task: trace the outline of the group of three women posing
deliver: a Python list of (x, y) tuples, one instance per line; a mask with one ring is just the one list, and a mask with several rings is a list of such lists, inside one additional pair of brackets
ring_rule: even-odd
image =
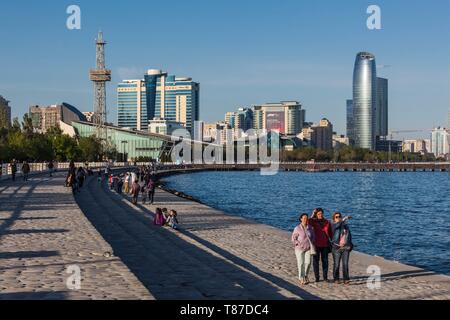
[[(349, 265), (350, 254), (353, 249), (352, 238), (348, 222), (352, 217), (348, 216), (343, 218), (341, 213), (337, 212), (333, 214), (331, 222), (324, 218), (324, 211), (320, 208), (316, 208), (310, 218), (306, 213), (300, 215), (300, 223), (294, 230), (292, 237), (292, 242), (295, 248), (295, 252), (297, 260), (300, 285), (305, 285), (309, 284), (309, 274), (312, 259), (315, 278), (315, 283), (320, 282), (320, 270), (319, 265), (322, 261), (322, 266), (323, 280), (328, 282), (328, 275), (329, 263), (328, 255), (332, 252), (334, 265), (333, 268), (333, 279), (336, 284), (344, 283), (346, 285), (350, 284)], [(341, 263), (343, 272), (343, 282), (340, 279), (340, 269)]]

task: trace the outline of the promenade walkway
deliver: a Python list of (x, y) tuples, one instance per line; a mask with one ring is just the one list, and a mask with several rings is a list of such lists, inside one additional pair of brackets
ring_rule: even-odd
[[(157, 191), (155, 205), (132, 205), (127, 197), (120, 196), (93, 180), (78, 198), (81, 208), (97, 229), (111, 245), (116, 253), (157, 299), (450, 299), (450, 277), (359, 253), (353, 252), (351, 259), (351, 272), (354, 284), (347, 286), (322, 283), (300, 288), (297, 283), (297, 271), (294, 253), (290, 243), (290, 233), (235, 216), (228, 215), (206, 206), (180, 198), (161, 190)], [(152, 226), (153, 213), (157, 206), (177, 210), (183, 230), (178, 231)], [(367, 268), (372, 265), (380, 266), (382, 274), (380, 289), (371, 290), (367, 286)]]
[[(63, 177), (59, 174), (55, 178), (35, 177), (28, 182), (0, 182), (0, 299), (450, 299), (450, 277), (445, 276), (359, 253), (352, 254), (351, 267), (354, 283), (347, 287), (325, 283), (300, 288), (297, 283), (295, 258), (290, 243), (290, 233), (235, 216), (228, 215), (203, 205), (180, 198), (158, 189), (155, 206), (132, 205), (128, 199), (109, 190), (105, 183), (101, 184), (94, 178), (90, 178), (81, 193), (75, 196), (76, 203), (69, 189), (62, 187)], [(177, 210), (183, 230), (179, 231), (152, 226), (153, 213), (157, 206)], [(381, 289), (373, 290), (367, 288), (367, 268), (370, 264), (380, 266), (382, 273)], [(77, 265), (81, 270), (82, 281), (80, 290), (67, 289), (67, 267)]]
[[(25, 183), (20, 181), (14, 183), (10, 181), (0, 182), (0, 299), (47, 299), (51, 300), (74, 299), (152, 299), (154, 298), (129, 270), (118, 257), (111, 257), (112, 249), (85, 217), (75, 202), (71, 190), (63, 187), (64, 178), (60, 173), (53, 178), (42, 176), (35, 176)], [(78, 266), (81, 271), (81, 290), (76, 290), (71, 286), (67, 286), (67, 281), (74, 273), (67, 267)]]

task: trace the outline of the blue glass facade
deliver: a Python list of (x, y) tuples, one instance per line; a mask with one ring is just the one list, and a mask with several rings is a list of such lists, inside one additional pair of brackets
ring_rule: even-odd
[(145, 82), (138, 80), (130, 80), (122, 82), (118, 86), (118, 126), (121, 127), (137, 130), (148, 130), (148, 121), (153, 119), (147, 107), (147, 97), (145, 93)]
[(363, 52), (357, 55), (354, 68), (353, 87), (353, 135), (354, 145), (357, 147), (367, 149), (374, 150), (376, 145), (375, 132), (376, 134), (376, 113), (377, 91), (377, 80), (375, 56), (371, 53)]
[[(194, 122), (199, 120), (200, 107), (199, 96), (200, 85), (189, 78), (180, 78), (170, 75), (159, 70), (149, 70), (143, 81), (140, 79), (141, 87), (138, 91), (138, 79), (133, 83), (129, 83), (125, 81), (119, 85), (118, 104), (118, 125), (121, 127), (127, 127), (135, 129), (140, 127), (143, 131), (148, 129), (148, 121), (157, 118), (179, 122), (185, 124), (186, 128), (192, 132), (194, 127)], [(138, 102), (140, 93), (141, 98), (140, 105)], [(138, 115), (140, 109), (141, 113), (140, 119)]]
[(353, 144), (353, 129), (354, 125), (353, 120), (353, 100), (347, 100), (346, 111), (347, 109), (347, 136), (349, 139), (351, 144)]

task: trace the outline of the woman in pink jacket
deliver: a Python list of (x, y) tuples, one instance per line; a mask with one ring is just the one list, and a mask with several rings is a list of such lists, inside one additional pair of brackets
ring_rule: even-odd
[(305, 285), (309, 284), (308, 276), (310, 271), (311, 261), (311, 256), (315, 254), (315, 249), (314, 245), (315, 241), (314, 235), (314, 231), (309, 223), (308, 214), (304, 213), (299, 217), (300, 223), (294, 230), (292, 237), (292, 242), (294, 246), (298, 265), (299, 279), (300, 285)]

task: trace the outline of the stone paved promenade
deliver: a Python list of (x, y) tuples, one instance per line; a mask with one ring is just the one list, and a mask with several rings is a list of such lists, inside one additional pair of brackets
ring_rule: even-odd
[[(119, 258), (106, 256), (113, 250), (89, 222), (75, 203), (70, 189), (64, 188), (62, 174), (52, 178), (34, 176), (28, 183), (6, 181), (0, 182), (0, 299), (105, 299), (152, 299), (153, 297), (122, 262)], [(66, 269), (72, 265), (80, 266), (82, 279), (81, 290), (70, 291), (66, 285), (69, 275)]]
[[(108, 190), (105, 184), (99, 184), (95, 178), (90, 179), (81, 193), (76, 196), (77, 206), (68, 190), (61, 187), (61, 178), (51, 180), (36, 178), (28, 184), (1, 183), (0, 189), (0, 299), (134, 299), (283, 299), (450, 299), (450, 277), (445, 276), (359, 253), (351, 254), (351, 269), (353, 284), (347, 287), (324, 283), (301, 288), (297, 285), (295, 257), (290, 244), (290, 233), (224, 213), (177, 197), (164, 191), (157, 191), (155, 206), (132, 205), (128, 199)], [(177, 209), (183, 229), (179, 232), (152, 226), (153, 213), (156, 206)], [(82, 290), (70, 291), (65, 288), (66, 266), (80, 264), (84, 276)], [(381, 290), (369, 290), (366, 285), (368, 265), (379, 265), (382, 271)], [(104, 252), (114, 252), (115, 258), (103, 257)]]
[[(290, 243), (290, 233), (251, 221), (234, 216), (230, 216), (206, 206), (183, 199), (163, 191), (157, 192), (155, 205), (132, 205), (128, 197), (124, 198), (93, 181), (78, 199), (83, 210), (92, 222), (113, 247), (115, 251), (157, 299), (450, 299), (450, 277), (403, 265), (360, 253), (352, 254), (351, 261), (352, 285), (346, 286), (322, 283), (301, 288), (297, 285), (297, 271), (294, 253)], [(183, 230), (179, 232), (164, 228), (159, 228), (152, 225), (153, 213), (156, 207), (165, 207), (178, 210)], [(367, 268), (370, 264), (380, 266), (382, 273), (381, 290), (371, 290), (367, 288)]]

